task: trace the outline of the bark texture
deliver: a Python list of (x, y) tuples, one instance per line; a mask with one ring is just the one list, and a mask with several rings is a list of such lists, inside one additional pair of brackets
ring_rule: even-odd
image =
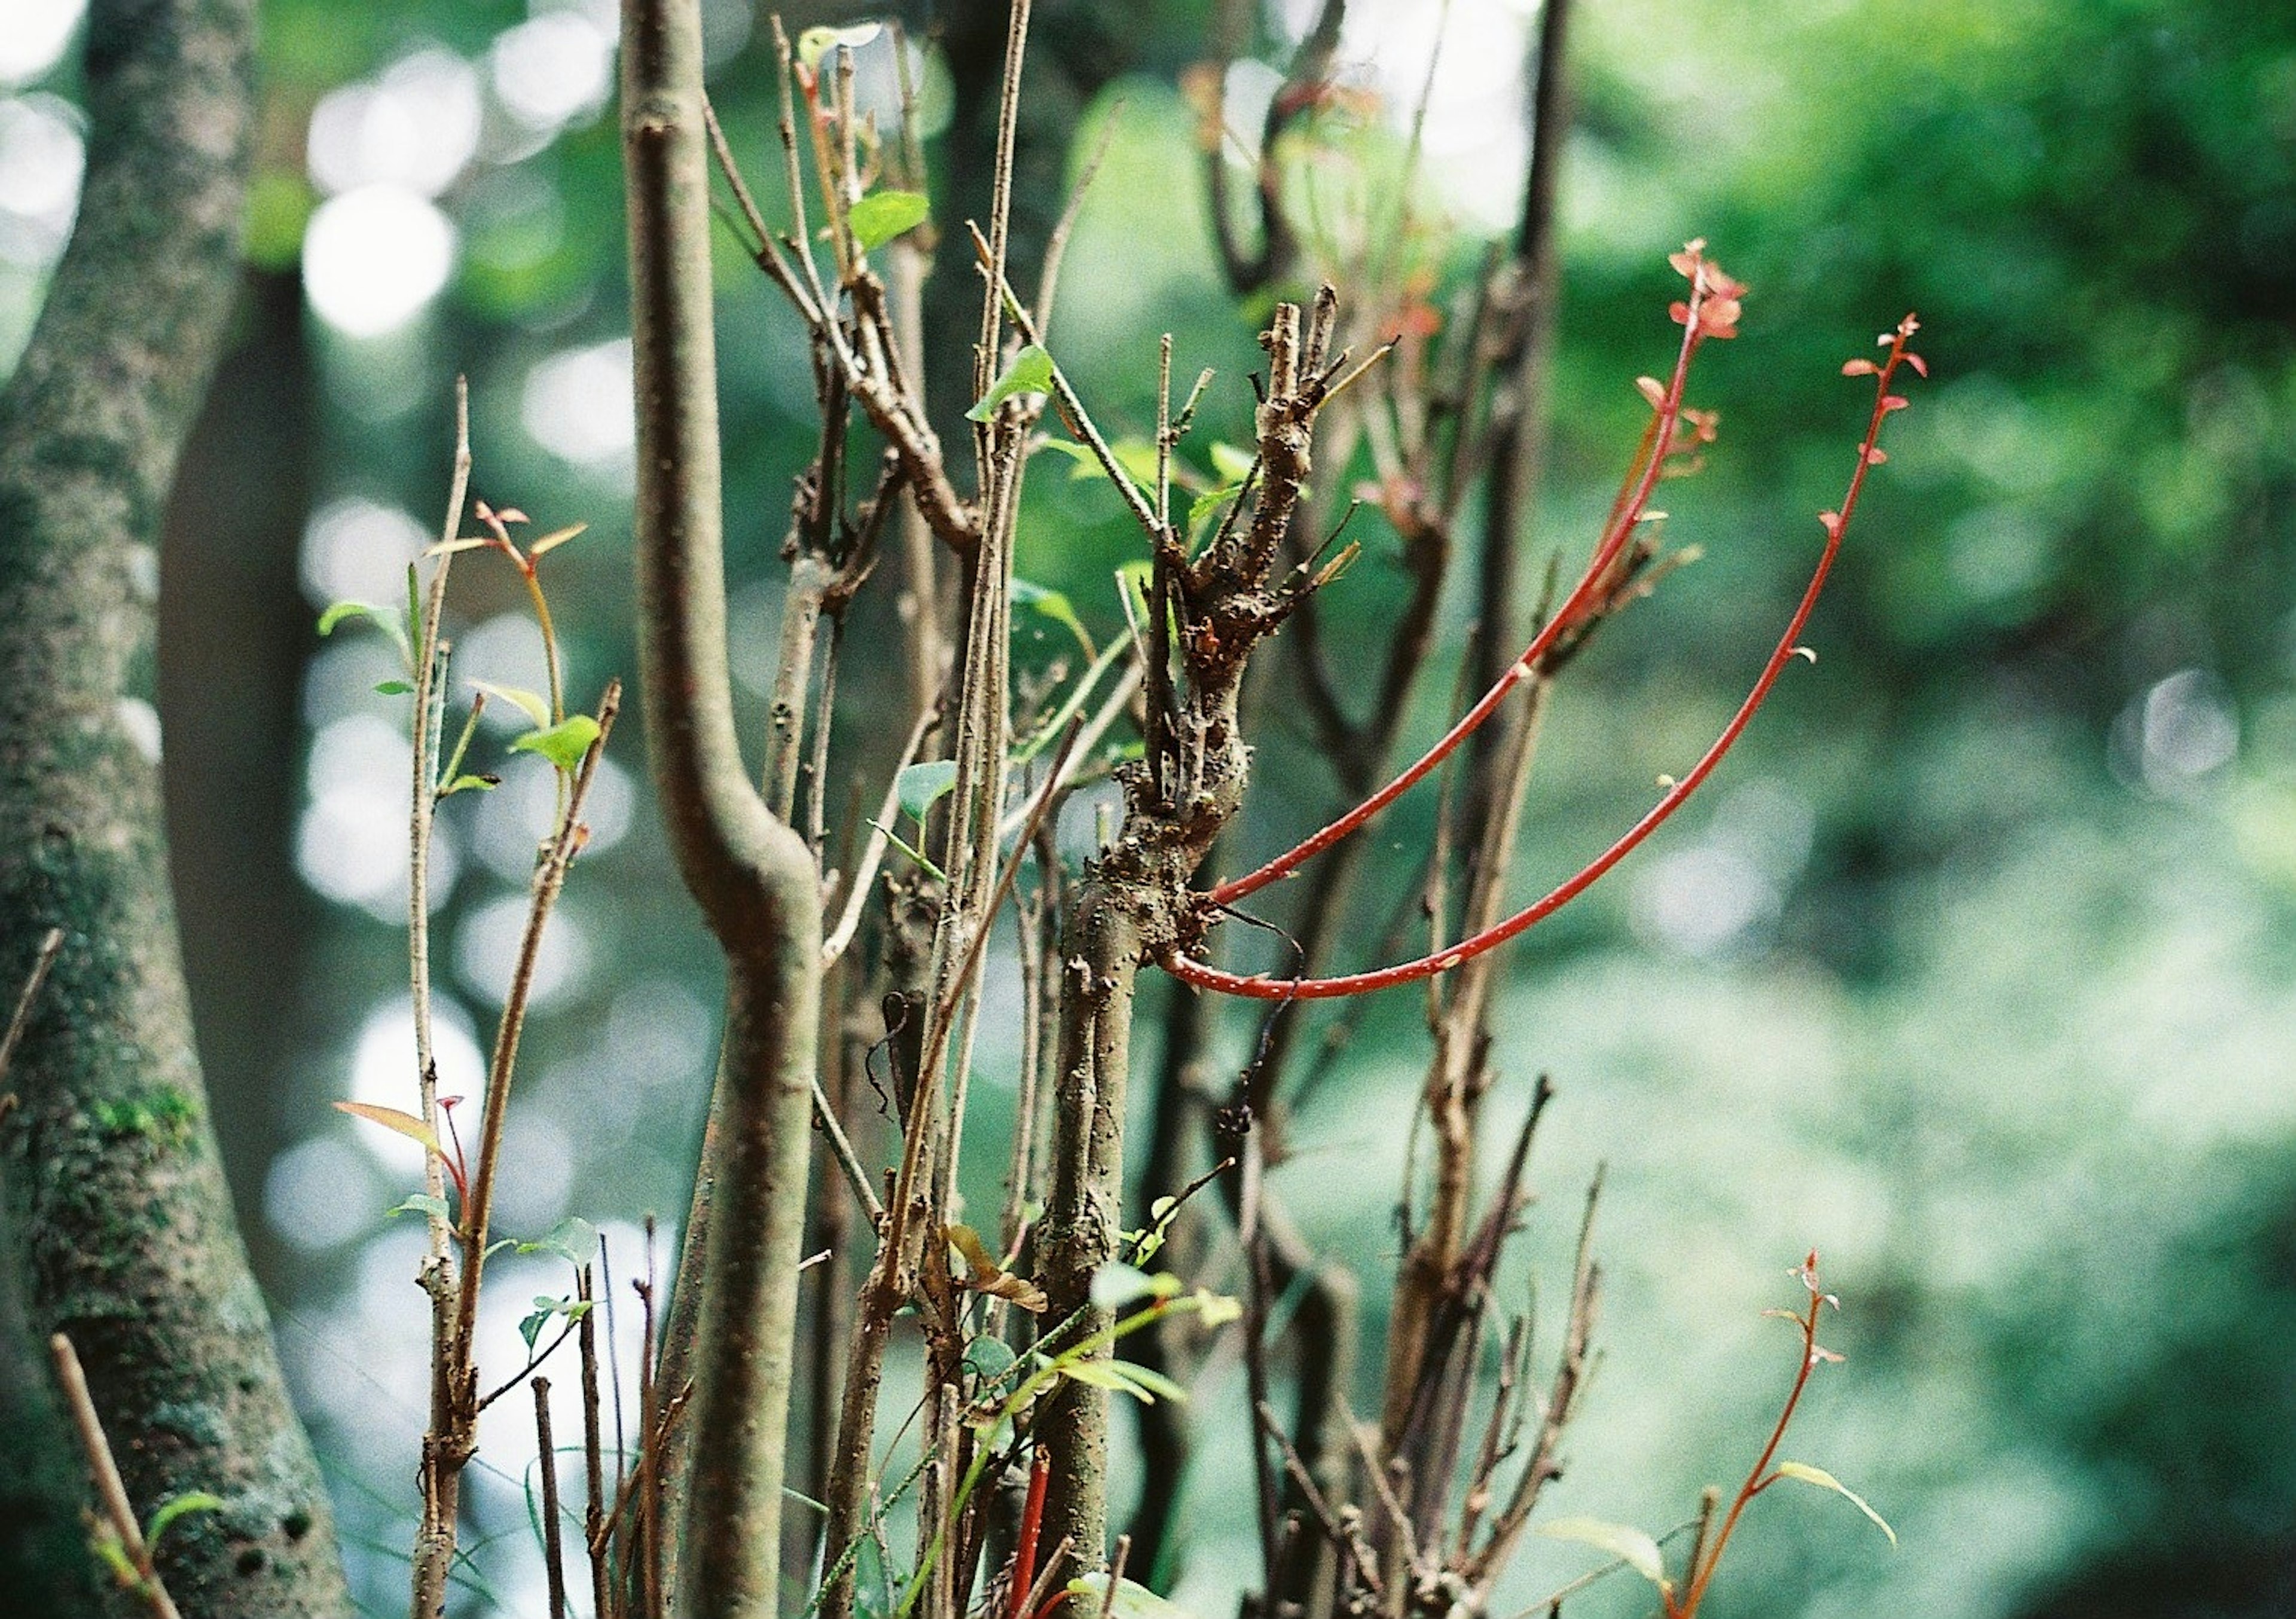
[(701, 1172), (715, 1182), (694, 1361), (692, 1477), (671, 1591), (673, 1613), (710, 1619), (771, 1619), (778, 1602), (781, 1505), (820, 985), (821, 937), (818, 875), (805, 839), (771, 812), (743, 771), (733, 717), (726, 636), (720, 463), (710, 280), (709, 197), (698, 0), (625, 0), (623, 35), (623, 134), (627, 180), (638, 470), (636, 522), (646, 733), (658, 795), (678, 865), (728, 960), (730, 1013), (713, 1138)]
[(0, 406), (0, 975), (20, 977), (45, 929), (61, 926), (68, 939), (10, 1079), (22, 1103), (0, 1134), (8, 1265), (31, 1333), (67, 1332), (76, 1344), (138, 1513), (184, 1491), (211, 1491), (226, 1505), (181, 1519), (160, 1550), (160, 1572), (185, 1615), (322, 1617), (346, 1611), (326, 1500), (307, 1442), (289, 1403), (231, 1209), (193, 1039), (161, 829), (150, 685), (158, 535), (179, 450), (213, 364), (231, 299), (252, 110), (253, 0), (96, 0), (88, 21), (87, 82), (93, 135), (79, 222), (27, 354)]

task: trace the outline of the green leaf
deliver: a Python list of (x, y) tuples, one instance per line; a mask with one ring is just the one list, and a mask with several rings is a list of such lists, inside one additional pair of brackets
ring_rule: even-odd
[(568, 773), (577, 769), (600, 734), (599, 724), (589, 715), (577, 714), (554, 725), (524, 734), (510, 743), (511, 750), (533, 752), (548, 759), (556, 767)]
[(874, 40), (882, 31), (882, 25), (873, 22), (842, 28), (818, 26), (807, 29), (799, 37), (795, 48), (798, 60), (808, 70), (817, 70), (823, 58), (840, 45), (854, 50)]
[(589, 1262), (597, 1251), (598, 1232), (592, 1223), (578, 1216), (570, 1216), (561, 1221), (542, 1239), (517, 1243), (516, 1251), (522, 1255), (544, 1253), (559, 1255), (578, 1270)]
[(896, 789), (900, 806), (911, 818), (922, 822), (936, 801), (954, 789), (956, 772), (955, 761), (931, 761), (905, 766), (897, 778)]
[(227, 1505), (222, 1498), (210, 1492), (193, 1491), (177, 1494), (162, 1502), (154, 1511), (144, 1531), (144, 1539), (147, 1549), (155, 1549), (170, 1525), (178, 1519), (191, 1512), (223, 1509)]
[(338, 626), (348, 619), (366, 619), (389, 634), (408, 668), (412, 668), (414, 658), (413, 649), (405, 626), (392, 609), (357, 601), (339, 601), (328, 606), (318, 619), (317, 632), (322, 637), (330, 636)]
[(988, 1337), (975, 1337), (968, 1344), (962, 1360), (963, 1370), (968, 1374), (984, 1381), (992, 1382), (1004, 1376), (1016, 1363), (1015, 1353), (1000, 1339)]
[(1066, 1588), (1070, 1595), (1089, 1600), (1070, 1610), (1097, 1612), (1104, 1602), (1112, 1619), (1194, 1619), (1193, 1614), (1128, 1579), (1118, 1579), (1112, 1599), (1109, 1596), (1109, 1575), (1103, 1572), (1095, 1572), (1073, 1579)]
[(470, 683), (480, 691), (510, 703), (518, 708), (538, 728), (547, 727), (552, 724), (550, 707), (544, 698), (529, 691), (481, 680), (472, 680)]
[(449, 1212), (445, 1198), (424, 1194), (413, 1194), (386, 1212), (386, 1218), (409, 1213), (434, 1215), (441, 1219), (450, 1218)]
[(1192, 536), (1218, 513), (1224, 506), (1237, 496), (1241, 489), (1241, 484), (1231, 484), (1197, 496), (1191, 503), (1186, 524)]
[(414, 1140), (433, 1153), (442, 1150), (435, 1132), (419, 1117), (398, 1109), (356, 1101), (336, 1101), (333, 1105), (336, 1108)]
[(1090, 640), (1066, 594), (1016, 577), (1012, 585), (1012, 600), (1017, 605), (1027, 608), (1070, 630), (1079, 642), (1089, 647)]
[(1134, 1391), (1151, 1404), (1157, 1399), (1184, 1403), (1188, 1397), (1186, 1389), (1168, 1377), (1141, 1364), (1127, 1361), (1111, 1362), (1111, 1367), (1133, 1386)]
[(457, 775), (439, 791), (442, 797), (466, 790), (491, 791), (501, 784), (501, 778), (496, 775), (463, 773)]
[(410, 694), (414, 690), (412, 683), (400, 679), (390, 679), (377, 683), (373, 689), (379, 694), (391, 696)]
[(1039, 447), (1068, 457), (1073, 463), (1070, 477), (1072, 483), (1107, 478), (1106, 470), (1096, 454), (1088, 446), (1069, 439), (1047, 437)]
[(1590, 1517), (1575, 1517), (1558, 1519), (1538, 1527), (1535, 1533), (1548, 1538), (1587, 1544), (1616, 1558), (1661, 1590), (1669, 1589), (1660, 1549), (1654, 1538), (1639, 1528)]
[(552, 1319), (562, 1316), (570, 1322), (579, 1321), (592, 1309), (592, 1301), (537, 1295), (533, 1299), (534, 1310), (520, 1322), (520, 1331), (531, 1355), (541, 1330)]
[(850, 207), (849, 224), (857, 242), (865, 250), (873, 249), (916, 227), (929, 217), (930, 203), (925, 194), (909, 191), (893, 190), (870, 192)]
[(1129, 1395), (1145, 1403), (1154, 1404), (1154, 1397), (1129, 1377), (1117, 1363), (1090, 1360), (1061, 1362), (1060, 1370), (1063, 1375), (1078, 1382)]
[(1885, 1533), (1893, 1548), (1898, 1543), (1893, 1528), (1870, 1504), (1826, 1470), (1797, 1461), (1783, 1460), (1775, 1464), (1778, 1476), (1829, 1490), (1844, 1497)]
[(1004, 402), (1019, 395), (1051, 393), (1054, 386), (1054, 366), (1051, 356), (1042, 347), (1031, 344), (1021, 349), (1003, 374), (996, 379), (986, 395), (965, 413), (970, 421), (987, 422)]
[(1095, 1272), (1090, 1288), (1090, 1302), (1097, 1308), (1116, 1312), (1143, 1301), (1171, 1298), (1184, 1289), (1180, 1280), (1168, 1272), (1149, 1273), (1117, 1260), (1102, 1264)]

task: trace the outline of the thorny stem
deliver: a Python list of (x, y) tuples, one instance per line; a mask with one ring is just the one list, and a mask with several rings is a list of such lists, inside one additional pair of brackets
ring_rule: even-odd
[[(1894, 333), (1883, 334), (1891, 352), (1877, 371), (1876, 399), (1841, 510), (1821, 515), (1827, 536), (1808, 585), (1749, 694), (1717, 739), (1686, 774), (1670, 784), (1657, 804), (1593, 861), (1530, 906), (1441, 952), (1376, 971), (1319, 979), (1287, 979), (1239, 976), (1177, 954), (1166, 962), (1172, 974), (1201, 988), (1262, 1000), (1317, 999), (1349, 995), (1434, 977), (1505, 943), (1560, 910), (1604, 875), (1677, 811), (1727, 755), (1792, 658), (1811, 655), (1798, 641), (1826, 581), (1871, 468), (1882, 459), (1877, 442), (1883, 420), (1903, 403), (1888, 390), (1898, 367), (1918, 361), (1905, 346), (1919, 325), (1910, 315)], [(1573, 621), (1585, 592), (1603, 576), (1647, 499), (1646, 488), (1628, 504), (1629, 519), (1617, 527), (1581, 584), (1503, 680), (1419, 764), (1356, 810), (1257, 872), (1212, 890), (1213, 903), (1224, 904), (1264, 885), (1360, 824), (1420, 776), (1484, 719), (1513, 684), (1534, 672), (1562, 627)], [(1645, 480), (1653, 477), (1663, 454), (1652, 454)], [(1668, 397), (1678, 403), (1680, 371)]]

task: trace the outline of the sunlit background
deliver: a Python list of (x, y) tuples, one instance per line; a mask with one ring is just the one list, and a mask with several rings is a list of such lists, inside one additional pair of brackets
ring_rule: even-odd
[[(1838, 365), (1918, 307), (1934, 378), (1894, 426), (1891, 457), (1809, 638), (1822, 656), (1799, 667), (1713, 786), (1628, 866), (1518, 949), (1501, 1020), (1506, 1068), (1553, 1075), (1529, 1254), (1551, 1320), (1584, 1183), (1610, 1165), (1599, 1246), (1609, 1282), (1595, 1386), (1555, 1506), (1664, 1531), (1744, 1468), (1791, 1372), (1793, 1345), (1760, 1312), (1795, 1300), (1788, 1269), (1811, 1246), (1844, 1298), (1829, 1367), (1792, 1446), (1857, 1486), (1898, 1527), (1895, 1552), (1843, 1502), (1765, 1497), (1710, 1609), (1718, 1615), (2283, 1615), (2296, 1611), (2296, 12), (2229, 0), (1583, 0), (1568, 155), (1566, 291), (1541, 549), (1583, 544), (1669, 346), (1663, 254), (1693, 234), (1753, 286), (1744, 331), (1702, 373), (1699, 401), (1722, 408), (1724, 438), (1672, 523), (1710, 553), (1573, 669), (1535, 783), (1520, 886), (1572, 869), (1726, 717), (1808, 568), (1863, 409)], [(552, 558), (554, 601), (583, 701), (636, 662), (629, 635), (630, 353), (612, 121), (616, 7), (610, 1), (266, 4), (265, 112), (249, 224), (249, 296), (185, 478), (167, 558), (164, 720), (182, 894), (209, 1067), (243, 1215), (335, 1490), (363, 1603), (402, 1604), (426, 1332), (414, 1222), (383, 1213), (419, 1185), (419, 1153), (326, 1104), (339, 1098), (406, 1105), (404, 716), (381, 637), (312, 626), (325, 604), (391, 601), (440, 519), (456, 372), (468, 373), (480, 494), (591, 530)], [(632, 723), (601, 766), (589, 851), (548, 937), (516, 1111), (501, 1227), (521, 1235), (578, 1214), (607, 1231), (619, 1263), (669, 1252), (713, 1059), (718, 993), (700, 928), (668, 867)], [(1172, 85), (1197, 53), (1201, 7), (1136, 8), (1127, 70), (1086, 121), (1117, 120), (1062, 295), (1069, 364), (1106, 421), (1150, 421), (1155, 334), (1177, 333), (1179, 365), (1223, 368), (1211, 429), (1243, 420), (1250, 323), (1220, 290), (1190, 112)], [(1503, 231), (1526, 160), (1520, 127), (1529, 0), (1357, 0), (1341, 57), (1398, 128), (1431, 81), (1419, 202), (1467, 236)], [(803, 465), (811, 399), (795, 326), (730, 245), (721, 256), (736, 662), (750, 702), (767, 676), (788, 480)], [(1425, 1059), (1416, 1001), (1405, 991), (1375, 1005), (1332, 1082), (1305, 1100), (1280, 1188), (1313, 1235), (1345, 1255), (1376, 1302), (1390, 1268), (1399, 1124)], [(473, 1093), (551, 809), (547, 769), (513, 756), (494, 794), (452, 799), (434, 864), (444, 1090)], [(85, 127), (72, 67), (80, 0), (8, 0), (0, 29), (0, 369), (13, 362), (79, 194)], [(1232, 1612), (1237, 1571), (1252, 1566), (1240, 1378), (1216, 1361), (1195, 1393), (1198, 1470), (1175, 1594), (1196, 1615)], [(484, 1430), (469, 1613), (544, 1611), (524, 1472), (534, 1451), (515, 1402)], [(1096, 629), (1119, 623), (1110, 573), (1137, 544), (1098, 487), (1038, 478), (1023, 529), (1021, 570), (1069, 593)], [(480, 560), (457, 572), (459, 664), (466, 673), (537, 687), (542, 650), (520, 594)], [(768, 159), (768, 39), (749, 0), (706, 0), (712, 87), (747, 162)], [(1334, 808), (1306, 727), (1279, 713), (1261, 739), (1250, 840), (1272, 847)], [(1332, 600), (1340, 643), (1372, 634), (1397, 598), (1392, 536), (1364, 534), (1368, 556)], [(492, 1365), (522, 1359), (516, 1320), (563, 1267), (511, 1259), (483, 1337)], [(1312, 6), (1285, 0), (1268, 59), (1228, 75), (1232, 121), (1253, 127)], [(1526, 1607), (1591, 1566), (1585, 1548), (1534, 1542), (1509, 1593)], [(1382, 824), (1406, 882), (1431, 821), (1409, 803)], [(1631, 1614), (1644, 1594), (1613, 1579), (1569, 1611)], [(926, 134), (947, 117), (947, 80), (921, 55)], [(1008, 1085), (1015, 1049), (983, 1036), (983, 1089)], [(886, 45), (865, 53), (863, 91), (890, 102)], [(1320, 195), (1350, 207), (1354, 179), (1337, 158)], [(843, 724), (869, 724), (871, 682), (856, 677)], [(617, 1315), (625, 1378), (640, 1326)]]

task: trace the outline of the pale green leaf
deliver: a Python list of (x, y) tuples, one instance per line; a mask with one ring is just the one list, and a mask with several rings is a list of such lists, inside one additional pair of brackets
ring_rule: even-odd
[(578, 767), (601, 732), (597, 721), (587, 715), (572, 715), (561, 723), (521, 736), (510, 744), (512, 751), (529, 751), (542, 756), (561, 770), (570, 772)]
[(551, 723), (551, 711), (546, 699), (529, 691), (481, 680), (472, 680), (471, 684), (485, 693), (512, 704), (537, 727), (547, 727)]
[(912, 818), (922, 822), (936, 801), (953, 789), (957, 770), (954, 760), (919, 763), (905, 767), (897, 777), (896, 792), (902, 809)]
[(1586, 1544), (1610, 1554), (1661, 1589), (1668, 1587), (1661, 1555), (1655, 1539), (1637, 1527), (1583, 1517), (1572, 1517), (1555, 1520), (1539, 1526), (1535, 1532), (1544, 1537)]
[(1128, 1579), (1118, 1579), (1112, 1599), (1109, 1597), (1109, 1575), (1103, 1572), (1094, 1572), (1070, 1581), (1066, 1590), (1072, 1596), (1087, 1600), (1071, 1607), (1070, 1611), (1097, 1614), (1104, 1602), (1112, 1619), (1193, 1619), (1193, 1614)]
[(823, 58), (839, 46), (855, 50), (874, 40), (882, 31), (882, 24), (869, 22), (842, 28), (822, 26), (808, 28), (799, 36), (795, 48), (798, 60), (807, 70), (816, 71)]
[(517, 1243), (517, 1252), (522, 1255), (555, 1254), (578, 1269), (589, 1263), (597, 1251), (598, 1234), (595, 1226), (578, 1216), (567, 1216), (541, 1239)]
[(147, 1549), (155, 1549), (170, 1525), (183, 1517), (192, 1512), (224, 1509), (226, 1504), (221, 1497), (207, 1492), (193, 1491), (177, 1494), (160, 1504), (152, 1515), (144, 1531), (144, 1538)]
[(412, 646), (406, 626), (393, 609), (356, 601), (339, 601), (327, 607), (318, 619), (317, 632), (322, 637), (331, 635), (337, 627), (347, 620), (359, 618), (370, 621), (389, 635), (406, 663), (411, 669), (414, 658)]
[(448, 1208), (444, 1198), (425, 1194), (413, 1194), (387, 1212), (387, 1217), (409, 1213), (435, 1215), (442, 1220), (449, 1217)]
[(1893, 1528), (1868, 1502), (1826, 1470), (1797, 1461), (1783, 1460), (1776, 1464), (1776, 1475), (1831, 1491), (1842, 1496), (1855, 1506), (1886, 1535), (1893, 1547), (1898, 1543)]
[(1004, 403), (1018, 395), (1051, 393), (1054, 386), (1054, 364), (1046, 349), (1033, 344), (1021, 348), (1003, 374), (998, 377), (983, 397), (966, 413), (967, 419), (986, 423)]
[(1183, 1290), (1180, 1280), (1168, 1272), (1149, 1273), (1117, 1260), (1103, 1263), (1095, 1272), (1090, 1287), (1090, 1301), (1096, 1308), (1117, 1312), (1143, 1301), (1168, 1298)]
[(849, 221), (856, 240), (865, 251), (880, 247), (922, 224), (929, 217), (930, 203), (925, 194), (911, 191), (892, 190), (870, 192), (851, 206)]
[(1186, 1389), (1169, 1378), (1150, 1368), (1130, 1361), (1111, 1362), (1113, 1369), (1151, 1402), (1157, 1398), (1177, 1402), (1185, 1402), (1188, 1397)]

